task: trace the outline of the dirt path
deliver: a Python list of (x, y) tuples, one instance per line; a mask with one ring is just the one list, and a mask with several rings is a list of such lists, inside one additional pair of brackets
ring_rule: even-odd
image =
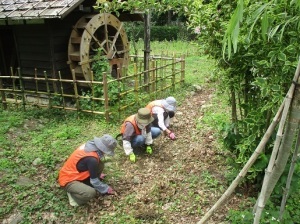
[[(119, 195), (114, 198), (104, 198), (101, 206), (107, 207), (111, 212), (111, 205), (114, 200), (118, 200), (121, 205), (125, 204), (124, 208), (124, 212), (132, 215), (137, 218), (145, 220), (145, 223), (153, 223), (158, 220), (162, 222), (155, 223), (186, 223), (195, 223), (200, 220), (206, 211), (216, 202), (227, 187), (224, 176), (226, 170), (225, 161), (225, 155), (220, 154), (214, 147), (215, 141), (212, 133), (205, 133), (196, 128), (197, 121), (204, 115), (201, 106), (210, 104), (212, 90), (203, 90), (185, 99), (177, 109), (176, 117), (172, 127), (178, 139), (173, 141), (163, 136), (154, 141), (154, 151), (152, 155), (139, 155), (135, 164), (130, 163), (129, 159), (125, 157), (121, 158), (119, 164), (119, 169), (126, 174), (113, 183), (113, 184)], [(239, 200), (235, 195), (214, 217), (210, 219), (209, 223), (222, 223), (229, 208), (236, 207)], [(120, 208), (112, 208), (116, 210)]]

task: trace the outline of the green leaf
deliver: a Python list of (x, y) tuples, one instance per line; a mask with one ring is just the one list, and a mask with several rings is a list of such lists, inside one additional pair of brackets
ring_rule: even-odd
[(262, 22), (262, 37), (264, 41), (266, 40), (267, 32), (269, 24), (268, 23), (268, 15), (266, 11), (265, 11), (263, 15)]
[(286, 56), (283, 52), (279, 52), (278, 57), (278, 59), (282, 61), (286, 61)]

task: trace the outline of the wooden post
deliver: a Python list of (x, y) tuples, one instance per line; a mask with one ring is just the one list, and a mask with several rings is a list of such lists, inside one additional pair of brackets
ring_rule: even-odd
[(103, 72), (103, 85), (104, 101), (105, 115), (106, 121), (109, 121), (109, 110), (108, 101), (109, 103), (108, 94), (108, 88), (107, 77), (107, 73), (105, 72)]
[(74, 87), (75, 99), (76, 101), (77, 115), (80, 109), (79, 98), (78, 100), (79, 96), (78, 98), (78, 92), (76, 78), (75, 71), (76, 70), (72, 69), (73, 85), (74, 85), (73, 89)]
[(94, 78), (94, 73), (95, 72), (91, 71), (91, 82), (90, 86), (91, 84), (92, 96), (92, 113), (94, 118), (95, 116), (94, 112), (95, 108), (95, 102), (94, 87), (94, 82), (93, 84)]
[[(149, 9), (144, 15), (144, 52), (144, 83), (147, 84), (149, 83), (149, 66), (150, 50), (150, 28), (151, 14)], [(149, 91), (149, 87), (147, 85), (146, 90), (147, 91)]]
[(25, 104), (26, 106), (24, 91), (24, 87), (22, 78), (21, 73), (20, 66), (17, 70), (19, 78), (20, 85), (21, 91), (22, 101), (23, 109), (25, 112)]
[(134, 77), (135, 81), (134, 82), (134, 86), (135, 98), (136, 102), (140, 103), (139, 102), (139, 98), (138, 96), (139, 88), (139, 82), (138, 75), (137, 64), (134, 64)]
[[(13, 93), (14, 97), (16, 106), (17, 109), (18, 107), (18, 102), (17, 98), (16, 89), (15, 80), (17, 79), (13, 78), (12, 79), (13, 87), (13, 91), (14, 95)], [(13, 72), (13, 68), (11, 66), (10, 68), (10, 76), (14, 76)]]
[(52, 107), (52, 103), (50, 90), (47, 74), (45, 70), (44, 73), (46, 84), (47, 94), (49, 99), (48, 108), (51, 108)]
[(175, 77), (176, 73), (175, 72), (175, 67), (176, 63), (175, 65), (176, 62), (175, 57), (173, 54), (172, 63), (172, 91), (175, 91)]
[[(8, 109), (7, 108), (7, 104), (6, 100), (5, 91), (4, 90), (2, 91), (1, 89), (1, 100), (3, 107), (4, 110)], [(1, 71), (0, 73), (0, 88), (3, 89), (3, 84), (1, 76)]]
[(60, 70), (58, 73), (59, 77), (60, 87), (61, 91), (61, 95), (63, 104), (63, 108), (65, 111), (65, 106), (64, 93), (62, 81), (61, 76)]
[(185, 77), (185, 55), (182, 55), (181, 58), (181, 87), (184, 83)]

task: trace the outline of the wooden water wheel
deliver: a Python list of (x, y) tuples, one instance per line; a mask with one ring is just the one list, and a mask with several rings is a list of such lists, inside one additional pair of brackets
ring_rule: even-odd
[(119, 21), (114, 15), (106, 13), (102, 13), (100, 14), (86, 15), (79, 19), (73, 29), (69, 40), (68, 51), (69, 62), (71, 70), (75, 69), (76, 79), (90, 81), (91, 79), (92, 64), (95, 60), (94, 57), (100, 48), (102, 52), (107, 58), (111, 68), (111, 73), (113, 77), (116, 77), (116, 69), (128, 65), (129, 57), (129, 42), (122, 22)]

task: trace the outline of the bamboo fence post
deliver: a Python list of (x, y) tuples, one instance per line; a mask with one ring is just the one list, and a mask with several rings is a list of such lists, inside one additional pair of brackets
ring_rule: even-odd
[(300, 131), (298, 127), (298, 136), (296, 145), (295, 150), (293, 154), (293, 155), (289, 172), (285, 189), (283, 189), (283, 197), (281, 203), (279, 219), (280, 223), (282, 221), (283, 215), (285, 208), (285, 207), (289, 192), (292, 179), (294, 172), (297, 159), (300, 145)]
[(263, 182), (262, 188), (257, 201), (254, 207), (255, 216), (254, 220), (254, 224), (258, 224), (263, 210), (265, 206), (265, 202), (269, 199), (267, 198), (266, 197), (266, 192), (269, 186), (270, 176), (270, 175), (273, 171), (276, 158), (278, 154), (279, 147), (282, 141), (284, 127), (293, 97), (295, 88), (295, 83), (297, 83), (300, 72), (300, 62), (299, 60), (298, 65), (294, 76), (292, 85), (290, 87), (285, 99), (285, 103), (283, 112), (277, 133), (277, 135), (276, 139), (268, 166), (265, 172), (265, 176)]
[[(7, 105), (5, 91), (3, 90), (1, 90), (1, 100), (3, 108), (5, 111), (7, 109)], [(3, 87), (4, 89), (3, 84), (1, 76), (1, 73), (0, 75), (0, 88), (3, 89)]]
[(119, 114), (118, 112), (118, 117), (119, 121), (121, 119), (120, 117), (121, 109), (120, 111), (121, 105), (121, 80), (120, 78), (121, 74), (120, 70), (121, 71), (119, 67), (117, 69), (117, 73), (118, 89), (118, 108)]
[(172, 62), (172, 91), (175, 91), (175, 74), (176, 76), (175, 71), (175, 63), (176, 63), (174, 54), (173, 53)]
[(37, 70), (35, 67), (34, 71), (35, 85), (36, 89), (36, 93), (38, 97), (38, 102), (40, 102), (40, 97), (38, 85), (37, 74)]
[[(14, 95), (13, 93), (14, 96), (16, 108), (18, 108), (18, 104), (16, 90), (15, 80), (17, 79), (13, 78), (12, 79), (13, 87), (13, 91)], [(13, 70), (12, 66), (11, 68), (10, 66), (10, 76), (13, 77), (14, 77)]]
[(151, 91), (152, 93), (155, 92), (155, 85), (156, 87), (155, 82), (155, 60), (152, 60), (151, 63), (151, 71), (152, 69), (151, 76), (151, 82), (150, 80), (151, 86)]
[(94, 82), (93, 84), (94, 78), (94, 73), (95, 72), (91, 71), (91, 78), (90, 82), (92, 94), (92, 116), (95, 117), (94, 110), (95, 112), (95, 101), (94, 97), (95, 99), (94, 90)]
[(160, 74), (159, 76), (159, 72), (158, 67), (159, 67), (158, 60), (156, 60), (155, 63), (155, 83), (154, 81), (155, 85), (155, 93), (156, 91), (155, 97), (158, 98), (158, 85), (159, 87), (158, 81)]
[(59, 78), (61, 93), (61, 95), (63, 104), (63, 108), (66, 113), (65, 105), (64, 92), (63, 85), (61, 77), (61, 72), (60, 71), (58, 72)]
[(108, 100), (109, 102), (108, 95), (108, 89), (107, 76), (106, 72), (103, 72), (103, 87), (104, 97), (104, 101), (105, 115), (106, 121), (109, 121), (109, 115)]
[(24, 86), (21, 74), (20, 66), (17, 70), (19, 78), (20, 85), (21, 91), (22, 101), (23, 109), (25, 112), (25, 103), (26, 105), (25, 99)]
[(284, 104), (284, 100), (272, 121), (272, 122), (265, 133), (256, 149), (242, 169), (238, 175), (225, 192), (221, 197), (211, 208), (202, 218), (197, 224), (204, 224), (211, 217), (215, 210), (216, 210), (222, 205), (225, 200), (229, 198), (229, 197), (238, 185), (239, 183), (249, 170), (263, 150), (273, 132), (278, 123), (282, 113)]
[[(138, 95), (139, 91), (138, 87), (139, 89), (139, 84), (138, 71), (136, 66), (136, 62), (134, 65), (134, 80), (135, 78), (134, 83), (134, 88), (135, 98), (136, 102), (140, 103), (139, 102), (139, 98)], [(140, 76), (139, 76), (140, 78), (142, 77)]]
[(185, 55), (182, 55), (180, 60), (181, 64), (181, 87), (184, 83), (185, 77)]
[(46, 71), (44, 71), (44, 73), (46, 84), (47, 96), (48, 94), (49, 102), (48, 107), (51, 108), (52, 106), (51, 94), (50, 91), (48, 79)]
[(72, 69), (72, 73), (73, 83), (74, 87), (72, 88), (74, 88), (75, 98), (77, 111), (77, 115), (79, 118), (79, 113), (80, 107), (78, 94), (77, 83), (76, 78), (75, 71), (76, 70)]

